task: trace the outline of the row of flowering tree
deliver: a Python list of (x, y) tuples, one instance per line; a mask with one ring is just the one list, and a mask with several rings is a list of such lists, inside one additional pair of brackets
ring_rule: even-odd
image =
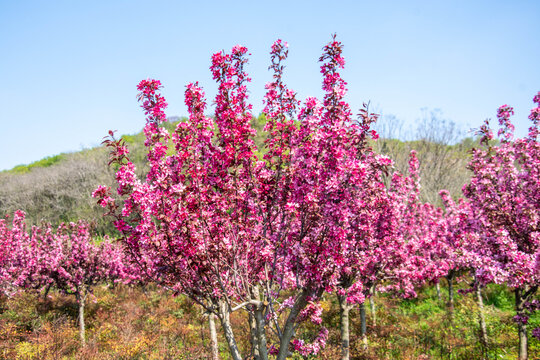
[[(514, 139), (514, 127), (509, 118), (515, 113), (512, 108), (506, 105), (499, 108), (497, 116), (500, 124), (498, 143), (492, 142), (493, 134), (487, 122), (480, 128), (482, 148), (475, 149), (469, 166), (473, 174), (471, 182), (464, 187), (463, 191), (471, 206), (472, 210), (480, 219), (474, 226), (479, 236), (480, 243), (477, 249), (477, 254), (486, 261), (480, 268), (480, 281), (504, 283), (514, 291), (516, 315), (514, 319), (518, 325), (519, 341), (519, 359), (528, 359), (527, 330), (528, 314), (538, 308), (538, 301), (532, 301), (540, 283), (540, 144), (538, 140), (540, 120), (540, 92), (533, 99), (537, 106), (533, 108), (529, 117), (532, 123), (527, 136), (519, 139)], [(535, 329), (533, 335), (540, 336), (539, 329)]]
[(35, 289), (47, 291), (52, 287), (64, 293), (75, 296), (79, 311), (78, 315), (81, 343), (85, 344), (85, 330), (84, 311), (88, 296), (94, 286), (99, 283), (122, 280), (131, 281), (138, 279), (133, 267), (126, 262), (122, 249), (105, 238), (99, 244), (93, 239), (89, 224), (81, 221), (76, 223), (62, 224), (54, 230), (49, 223), (38, 226), (33, 226), (28, 232), (25, 223), (25, 213), (19, 210), (14, 214), (11, 226), (6, 219), (0, 220), (0, 290), (3, 295), (10, 296), (22, 289)]
[[(475, 177), (465, 189), (467, 199), (454, 203), (447, 192), (440, 193), (446, 206), (445, 211), (419, 201), (418, 161), (412, 152), (409, 175), (391, 173), (392, 160), (374, 153), (369, 144), (378, 136), (369, 126), (377, 118), (364, 107), (355, 119), (345, 99), (346, 83), (338, 72), (344, 65), (342, 45), (334, 38), (325, 48), (321, 58), (324, 99), (307, 98), (302, 104), (283, 82), (284, 61), (288, 54), (287, 45), (278, 39), (271, 50), (273, 81), (267, 84), (264, 112), (267, 118), (265, 143), (256, 147), (247, 87), (250, 79), (245, 71), (247, 49), (236, 45), (230, 53), (220, 52), (213, 55), (211, 71), (218, 85), (214, 117), (206, 117), (207, 101), (199, 83), (189, 83), (184, 94), (190, 117), (170, 133), (160, 124), (166, 120), (166, 102), (159, 92), (162, 84), (156, 80), (141, 80), (139, 99), (148, 118), (144, 130), (150, 170), (144, 180), (137, 177), (125, 143), (111, 135), (104, 143), (111, 149), (111, 162), (117, 165), (118, 194), (123, 197), (123, 205), (117, 204), (109, 188), (99, 187), (93, 194), (112, 217), (130, 257), (148, 278), (194, 300), (220, 321), (233, 360), (243, 359), (230, 320), (232, 311), (247, 311), (252, 346), (250, 355), (257, 359), (266, 359), (273, 353), (276, 359), (285, 359), (293, 349), (304, 355), (316, 354), (325, 343), (327, 330), (321, 327), (318, 338), (308, 343), (297, 336), (299, 325), (306, 320), (321, 325), (321, 296), (326, 292), (337, 293), (341, 312), (342, 359), (349, 359), (348, 314), (355, 304), (361, 304), (377, 289), (414, 297), (414, 288), (428, 281), (435, 282), (445, 276), (451, 285), (457, 272), (473, 270), (477, 289), (489, 282), (504, 282), (516, 289), (516, 306), (520, 321), (520, 353), (527, 353), (523, 311), (538, 285), (538, 146), (535, 129), (538, 125), (538, 110), (531, 117), (535, 124), (528, 139), (512, 142), (506, 115), (501, 118), (507, 129), (501, 145), (475, 151), (471, 165)], [(512, 189), (527, 191), (515, 196)]]
[[(510, 120), (513, 110), (510, 106), (505, 105), (499, 108), (497, 116), (500, 126), (498, 142), (494, 140), (488, 121), (480, 128), (480, 147), (473, 150), (469, 167), (473, 174), (471, 181), (463, 187), (464, 198), (455, 203), (446, 190), (440, 192), (446, 211), (436, 210), (428, 205), (429, 212), (424, 212), (424, 218), (431, 212), (434, 222), (427, 233), (438, 234), (422, 248), (421, 257), (430, 262), (436, 270), (433, 280), (443, 276), (449, 280), (450, 306), (453, 307), (452, 290), (452, 281), (458, 273), (470, 272), (474, 280), (472, 285), (479, 307), (481, 342), (485, 349), (488, 344), (487, 331), (483, 314), (483, 305), (481, 289), (490, 283), (505, 284), (515, 293), (515, 306), (519, 340), (519, 359), (528, 359), (527, 323), (530, 314), (540, 308), (538, 301), (533, 299), (540, 283), (540, 223), (540, 146), (538, 139), (540, 108), (535, 106), (529, 117), (532, 123), (527, 137), (513, 140), (514, 127)], [(540, 329), (532, 329), (534, 337), (540, 337)], [(540, 106), (540, 93), (532, 100)]]

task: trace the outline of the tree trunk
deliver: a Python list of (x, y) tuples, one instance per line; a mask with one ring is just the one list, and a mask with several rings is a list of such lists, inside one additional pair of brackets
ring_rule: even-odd
[(213, 313), (209, 313), (208, 316), (210, 333), (211, 347), (211, 359), (214, 360), (219, 360), (218, 340), (217, 335), (215, 320), (215, 316)]
[(452, 312), (453, 314), (454, 306), (454, 294), (453, 281), (454, 275), (452, 271), (450, 271), (446, 278), (448, 283), (448, 306), (451, 314)]
[(360, 309), (361, 329), (361, 336), (363, 344), (364, 349), (366, 350), (368, 346), (367, 336), (366, 317), (366, 313), (365, 302), (364, 302), (360, 304)]
[(85, 329), (84, 314), (84, 310), (85, 306), (84, 302), (81, 302), (79, 305), (79, 322), (80, 334), (80, 338), (82, 346), (85, 346)]
[(370, 294), (371, 296), (369, 298), (370, 306), (372, 321), (372, 326), (375, 327), (376, 327), (376, 309), (374, 299), (376, 293), (375, 289), (375, 285), (372, 285), (370, 289)]
[(308, 292), (304, 289), (298, 296), (287, 318), (282, 334), (280, 341), (280, 346), (278, 354), (275, 360), (285, 360), (289, 353), (289, 345), (295, 330), (295, 326), (296, 320), (300, 312), (306, 307), (307, 303)]
[(234, 335), (230, 322), (230, 311), (227, 303), (222, 300), (219, 304), (219, 317), (230, 352), (233, 360), (241, 360), (243, 359), (239, 351)]
[[(518, 319), (517, 323), (518, 327), (519, 345), (519, 353), (518, 360), (524, 360), (528, 359), (528, 344), (526, 324)], [(524, 312), (523, 289), (517, 288), (515, 291), (515, 300), (516, 312), (518, 316), (525, 316)]]
[(43, 300), (46, 300), (52, 286), (52, 284), (51, 284), (47, 285), (47, 286), (43, 295)]
[(476, 298), (479, 310), (480, 337), (480, 341), (483, 347), (483, 352), (487, 354), (488, 342), (487, 329), (485, 320), (484, 311), (484, 306), (481, 291), (481, 287), (478, 283), (476, 289)]
[(264, 313), (264, 307), (260, 306), (255, 311), (255, 316), (257, 329), (258, 347), (259, 352), (260, 360), (268, 360), (268, 355), (267, 342), (265, 334), (265, 323), (264, 316), (263, 311)]
[(76, 297), (78, 304), (78, 308), (79, 312), (78, 316), (80, 337), (81, 345), (84, 347), (86, 343), (85, 340), (85, 324), (84, 315), (85, 303), (87, 295), (87, 291), (84, 287), (82, 288), (77, 290)]
[(254, 313), (250, 311), (248, 313), (248, 318), (250, 330), (250, 341), (252, 349), (252, 355), (254, 360), (260, 360), (259, 345), (259, 341), (257, 335), (257, 324)]
[(340, 308), (340, 321), (341, 343), (341, 360), (349, 360), (350, 356), (350, 342), (349, 319), (350, 307), (347, 303), (346, 296), (341, 295), (337, 295)]
[(437, 298), (440, 303), (441, 300), (441, 295), (440, 284), (438, 281), (436, 284), (436, 288)]

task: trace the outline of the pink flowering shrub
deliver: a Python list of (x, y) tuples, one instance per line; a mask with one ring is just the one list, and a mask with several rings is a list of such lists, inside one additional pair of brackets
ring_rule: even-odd
[(123, 251), (117, 246), (113, 245), (107, 237), (99, 245), (93, 240), (88, 223), (80, 221), (76, 223), (62, 224), (54, 231), (50, 226), (34, 227), (33, 236), (37, 247), (35, 251), (39, 265), (36, 280), (41, 286), (52, 285), (59, 290), (66, 293), (75, 295), (78, 301), (84, 301), (88, 292), (96, 284), (108, 281), (118, 281), (124, 277)]
[(494, 145), (491, 141), (493, 134), (487, 121), (480, 129), (481, 141), (484, 147), (473, 150), (473, 157), (469, 166), (473, 173), (472, 181), (462, 189), (476, 212), (482, 217), (478, 225), (478, 231), (481, 235), (481, 245), (477, 249), (481, 256), (492, 260), (485, 270), (489, 273), (498, 274), (493, 280), (497, 282), (506, 282), (508, 286), (514, 289), (516, 296), (516, 316), (520, 338), (520, 359), (527, 357), (527, 338), (525, 305), (536, 292), (540, 283), (537, 260), (540, 253), (540, 230), (538, 226), (540, 215), (540, 145), (538, 138), (540, 115), (540, 93), (533, 98), (537, 106), (532, 110), (529, 118), (533, 123), (526, 138), (513, 139), (514, 125), (509, 121), (514, 109), (506, 105), (499, 108), (497, 116), (501, 127), (498, 133), (500, 142)]
[(25, 287), (30, 283), (37, 267), (37, 262), (35, 256), (32, 251), (32, 238), (27, 232), (25, 220), (25, 213), (17, 210), (14, 214), (11, 226), (8, 225), (9, 218), (0, 219), (0, 293), (9, 296), (20, 289)]
[(24, 212), (16, 211), (14, 217), (12, 228), (8, 227), (5, 220), (0, 220), (0, 288), (3, 293), (9, 295), (21, 288), (44, 289), (48, 292), (51, 286), (65, 293), (75, 295), (79, 308), (79, 319), (81, 331), (81, 339), (84, 344), (84, 308), (87, 297), (94, 285), (108, 281), (117, 281), (123, 279), (136, 279), (133, 268), (124, 262), (124, 253), (118, 246), (112, 244), (107, 237), (98, 244), (92, 238), (89, 224), (81, 221), (77, 223), (61, 224), (55, 231), (49, 223), (33, 227), (29, 233), (26, 229)]

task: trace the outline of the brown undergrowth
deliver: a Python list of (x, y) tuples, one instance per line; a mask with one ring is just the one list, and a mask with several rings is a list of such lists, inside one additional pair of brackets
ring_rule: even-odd
[[(41, 294), (25, 292), (0, 300), (0, 359), (76, 360), (141, 359), (209, 359), (209, 336), (206, 316), (200, 307), (184, 297), (174, 297), (168, 292), (155, 287), (99, 286), (87, 305), (87, 345), (82, 349), (78, 339), (77, 308), (74, 297), (52, 292), (44, 299)], [(351, 359), (422, 359), (478, 359), (487, 358), (508, 359), (515, 358), (517, 338), (512, 320), (511, 294), (500, 288), (486, 289), (486, 315), (490, 340), (489, 349), (484, 349), (479, 345), (476, 306), (471, 295), (458, 295), (453, 313), (447, 310), (444, 300), (439, 301), (432, 288), (423, 289), (417, 299), (403, 300), (384, 295), (377, 295), (377, 324), (373, 325), (368, 306), (368, 345), (367, 349), (358, 335), (361, 327), (357, 308), (351, 314)], [(340, 359), (339, 314), (337, 303), (330, 294), (323, 301), (324, 314), (323, 323), (329, 330), (329, 338), (325, 349), (313, 359), (326, 359)], [(246, 314), (238, 311), (232, 318), (239, 346), (248, 355), (249, 343), (249, 331), (244, 327)], [(319, 330), (315, 325), (307, 325), (299, 329), (298, 335), (306, 339), (313, 338)], [(228, 351), (223, 337), (219, 335), (220, 359), (228, 359)], [(531, 358), (540, 357), (540, 347), (536, 339), (531, 339)], [(302, 359), (301, 355), (295, 354), (292, 359)]]

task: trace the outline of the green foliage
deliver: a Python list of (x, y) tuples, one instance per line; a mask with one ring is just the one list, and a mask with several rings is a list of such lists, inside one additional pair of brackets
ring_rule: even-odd
[(58, 154), (60, 155), (49, 156), (42, 159), (34, 162), (27, 165), (18, 165), (8, 171), (16, 174), (22, 174), (30, 172), (31, 169), (38, 167), (48, 167), (53, 165), (65, 159), (66, 155), (64, 154)]
[[(516, 326), (512, 319), (514, 314), (512, 292), (502, 285), (490, 285), (483, 291), (484, 311), (488, 334), (489, 344), (487, 349), (483, 349), (479, 340), (479, 310), (473, 294), (458, 295), (455, 299), (456, 304), (453, 313), (446, 306), (447, 292), (445, 288), (441, 289), (441, 302), (437, 298), (435, 287), (426, 287), (420, 290), (418, 298), (402, 300), (381, 293), (377, 298), (378, 305), (385, 310), (377, 312), (380, 324), (377, 328), (369, 330), (370, 348), (369, 353), (376, 354), (377, 358), (407, 359), (425, 356), (430, 359), (481, 359), (486, 357), (501, 359), (514, 359), (517, 352), (517, 337)], [(531, 359), (540, 355), (538, 341), (529, 335)], [(540, 323), (540, 314), (534, 314), (529, 321), (530, 329)], [(373, 337), (376, 341), (372, 342)]]
[(514, 295), (506, 286), (502, 285), (492, 284), (485, 290), (485, 305), (491, 305), (502, 310), (510, 311), (514, 311)]

